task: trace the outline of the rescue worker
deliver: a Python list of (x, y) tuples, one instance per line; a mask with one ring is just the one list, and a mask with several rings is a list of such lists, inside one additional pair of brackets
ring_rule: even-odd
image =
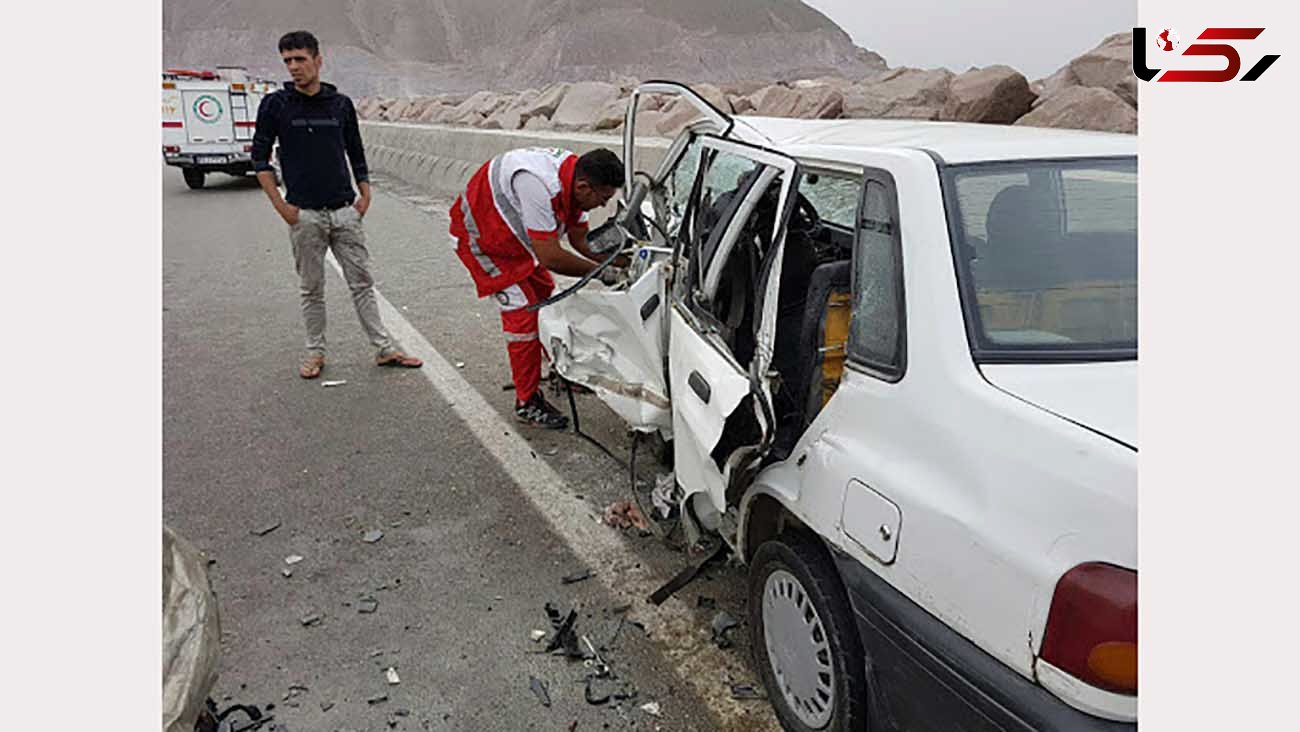
[[(569, 420), (547, 401), (539, 388), (542, 356), (537, 313), (526, 308), (549, 297), (555, 286), (550, 272), (582, 278), (597, 268), (597, 256), (587, 244), (588, 212), (606, 204), (624, 182), (624, 167), (616, 155), (608, 149), (596, 149), (581, 156), (556, 148), (527, 148), (508, 151), (481, 165), (450, 209), (450, 232), (456, 252), (475, 283), (478, 297), (493, 296), (499, 306), (516, 394), (515, 415), (519, 422), (549, 429), (564, 429)], [(601, 272), (600, 279), (608, 285), (618, 280), (622, 273), (612, 265)], [(559, 242), (565, 236), (576, 253), (565, 250)]]

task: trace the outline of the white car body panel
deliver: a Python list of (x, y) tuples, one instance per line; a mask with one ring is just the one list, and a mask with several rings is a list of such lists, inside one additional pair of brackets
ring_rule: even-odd
[[(672, 414), (662, 369), (663, 318), (667, 308), (663, 300), (663, 260), (656, 261), (626, 290), (615, 291), (594, 287), (586, 288), (542, 310), (539, 316), (539, 336), (556, 369), (568, 379), (593, 389), (603, 401), (635, 430), (646, 432), (659, 430), (669, 439), (672, 434)], [(659, 304), (648, 317), (642, 318), (642, 307), (656, 296), (660, 298)]]
[[(725, 486), (722, 472), (710, 456), (711, 451), (721, 438), (726, 420), (750, 391), (750, 381), (734, 362), (724, 356), (704, 337), (692, 329), (677, 307), (673, 307), (670, 317), (670, 369), (674, 399), (672, 414), (674, 439), (674, 464), (677, 480), (688, 497), (706, 491), (718, 512), (725, 512)], [(689, 380), (696, 373), (709, 389), (707, 403), (692, 387)]]
[(1069, 420), (1135, 447), (1138, 443), (1136, 403), (1137, 397), (1137, 365), (1135, 361), (1082, 364), (1003, 364), (987, 365), (982, 368), (985, 378), (998, 388)]

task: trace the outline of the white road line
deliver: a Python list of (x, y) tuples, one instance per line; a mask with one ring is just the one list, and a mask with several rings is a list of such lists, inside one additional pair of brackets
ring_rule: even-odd
[[(728, 676), (736, 683), (756, 683), (752, 670), (735, 655), (721, 652), (712, 644), (708, 630), (701, 628), (687, 604), (675, 596), (651, 611), (644, 600), (668, 578), (653, 575), (613, 530), (600, 523), (587, 504), (567, 489), (566, 481), (530, 447), (469, 382), (389, 302), (376, 288), (375, 293), (384, 324), (407, 353), (424, 360), (420, 371), (486, 449), (493, 455), (537, 510), (580, 560), (588, 565), (611, 594), (633, 604), (633, 615), (646, 625), (674, 667), (675, 674), (699, 695), (726, 729), (780, 730), (769, 707), (751, 702), (743, 705), (731, 698), (723, 682)], [(326, 257), (341, 278), (343, 271), (331, 252)]]

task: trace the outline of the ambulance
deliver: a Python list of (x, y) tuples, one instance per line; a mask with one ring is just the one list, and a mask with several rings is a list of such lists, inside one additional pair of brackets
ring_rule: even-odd
[(244, 67), (219, 66), (214, 70), (168, 69), (162, 73), (162, 151), (165, 164), (180, 168), (186, 184), (192, 189), (203, 188), (208, 173), (219, 172), (234, 176), (243, 176), (253, 171), (251, 152), (257, 111), (263, 97), (276, 89), (277, 83), (251, 78)]

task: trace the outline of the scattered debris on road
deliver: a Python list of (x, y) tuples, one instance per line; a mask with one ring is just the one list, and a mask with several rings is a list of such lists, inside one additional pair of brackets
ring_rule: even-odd
[(334, 387), (346, 385), (348, 382), (345, 380), (327, 380), (321, 382), (321, 386), (326, 388), (330, 387)]
[(566, 585), (573, 584), (584, 581), (593, 577), (595, 575), (590, 569), (586, 569), (579, 572), (564, 576), (561, 580), (562, 584)]
[(655, 717), (661, 716), (661, 710), (659, 702), (653, 701), (640, 706), (639, 708), (645, 713)]
[(552, 704), (546, 684), (542, 680), (530, 675), (530, 687), (533, 693), (538, 699), (544, 707), (550, 708)]
[(285, 563), (289, 565), (293, 565), (298, 563), (304, 560), (304, 557), (300, 555), (291, 555), (285, 558)]
[(545, 450), (544, 453), (547, 456), (551, 456), (551, 457), (555, 456), (559, 454), (559, 447), (552, 447)]
[(464, 369), (466, 365), (465, 362), (461, 361), (457, 361), (454, 366), (458, 369)]
[(385, 670), (385, 675), (388, 685), (396, 685), (400, 684), (400, 678), (395, 668), (390, 667)]
[(732, 684), (730, 688), (732, 698), (739, 700), (760, 700), (768, 698), (763, 690), (752, 685), (744, 684)]
[(637, 506), (630, 501), (620, 500), (609, 505), (605, 511), (604, 520), (607, 525), (620, 529), (634, 528), (641, 532), (651, 532), (651, 525)]
[(376, 612), (379, 604), (378, 600), (372, 597), (367, 596), (359, 600), (357, 612), (361, 614), (372, 614)]
[(305, 627), (311, 627), (320, 624), (323, 618), (323, 616), (319, 613), (312, 613), (300, 618), (300, 623)]
[(288, 578), (292, 577), (293, 573), (291, 569), (287, 568), (282, 568), (281, 572), (284, 577)]
[(530, 635), (532, 642), (539, 642), (546, 637), (547, 633), (546, 631), (536, 629), (531, 631)]
[(361, 540), (366, 543), (372, 544), (376, 543), (382, 539), (384, 535), (383, 530), (375, 529), (364, 533)]
[(652, 491), (651, 496), (655, 514), (654, 518), (664, 520), (671, 518), (675, 511), (675, 507), (673, 499), (676, 488), (675, 473), (669, 473), (656, 476), (655, 486)]
[(659, 606), (674, 594), (688, 584), (709, 564), (725, 552), (725, 544), (719, 540), (709, 549), (702, 553), (699, 559), (694, 563), (688, 565), (666, 583), (649, 596), (648, 601), (655, 606)]
[(334, 702), (330, 701), (320, 703), (320, 708), (323, 713), (329, 711), (335, 706)]
[(720, 611), (714, 617), (711, 624), (712, 630), (712, 641), (719, 649), (726, 649), (732, 647), (732, 641), (728, 634), (740, 625), (735, 618), (725, 611)]
[(273, 521), (275, 522), (250, 530), (250, 534), (257, 536), (265, 536), (272, 532), (281, 526), (281, 521)]
[(366, 700), (368, 705), (375, 705), (389, 701), (388, 700), (388, 694), (381, 694), (370, 697)]

